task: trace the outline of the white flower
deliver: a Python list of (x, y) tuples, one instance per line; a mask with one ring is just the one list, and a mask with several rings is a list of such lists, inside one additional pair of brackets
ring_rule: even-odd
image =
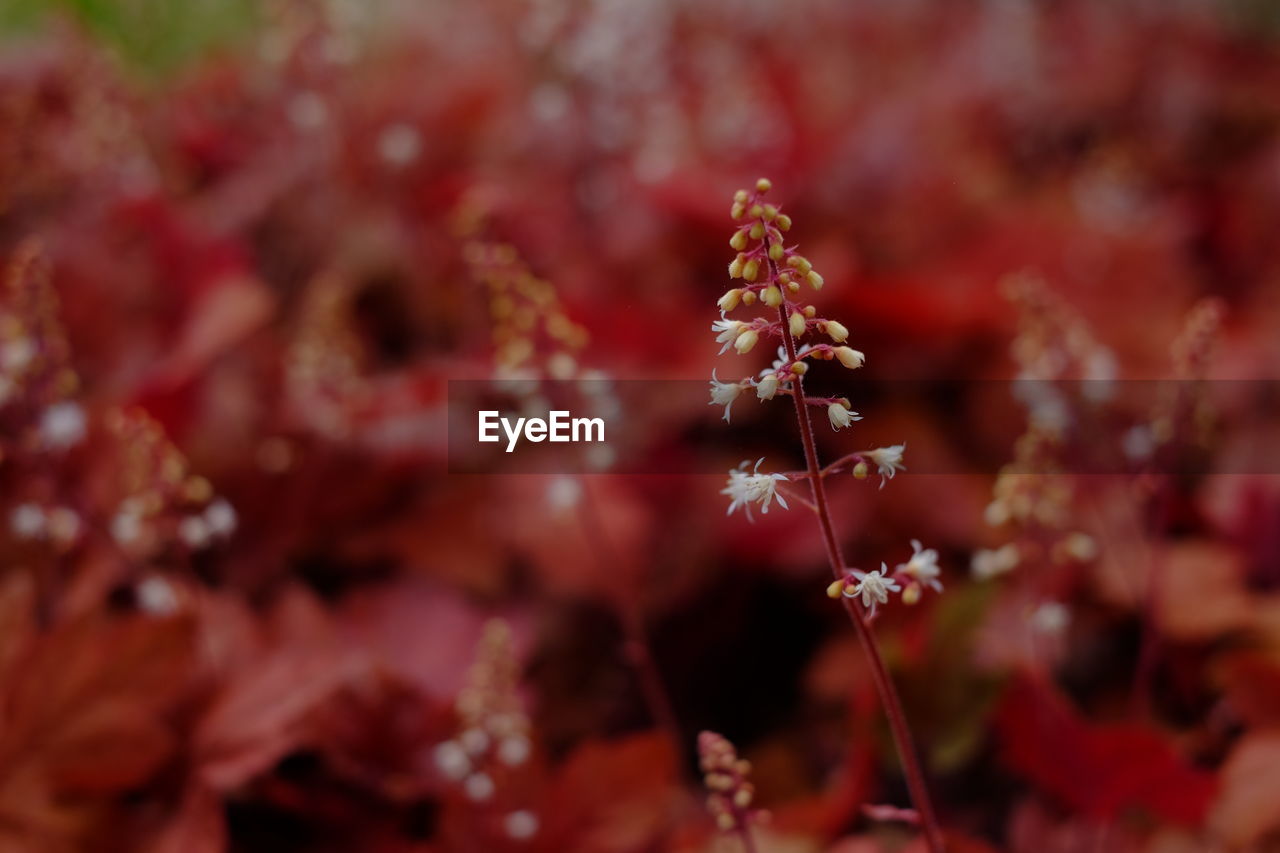
[(1011, 571), (1019, 564), (1019, 554), (1017, 544), (1009, 543), (998, 549), (980, 549), (973, 554), (971, 561), (971, 573), (975, 579), (986, 580)]
[(770, 374), (761, 379), (757, 384), (757, 395), (760, 400), (767, 400), (771, 399), (775, 396), (779, 386), (779, 382), (778, 377), (774, 374)]
[(724, 354), (734, 342), (743, 329), (745, 324), (739, 321), (727, 319), (722, 315), (721, 319), (713, 323), (711, 330), (718, 333), (716, 341), (724, 344), (719, 354)]
[(905, 443), (883, 448), (876, 448), (862, 454), (877, 466), (877, 472), (881, 477), (881, 489), (887, 480), (893, 479), (897, 471), (906, 469), (902, 462), (905, 449)]
[(941, 592), (943, 588), (941, 584), (937, 579), (941, 571), (937, 564), (938, 552), (934, 549), (924, 549), (919, 541), (912, 539), (911, 543), (913, 548), (913, 554), (907, 563), (898, 565), (897, 571), (924, 586), (928, 586), (936, 591)]
[(833, 429), (839, 430), (840, 428), (849, 426), (853, 421), (862, 420), (861, 416), (856, 412), (851, 411), (842, 404), (843, 403), (833, 403), (828, 406), (828, 416)]
[(723, 405), (725, 410), (723, 418), (726, 422), (730, 422), (730, 410), (733, 403), (744, 389), (741, 382), (729, 383), (723, 383), (718, 380), (714, 368), (713, 370), (710, 389), (711, 399), (708, 405)]
[(749, 519), (753, 518), (750, 504), (759, 503), (762, 513), (767, 513), (771, 502), (776, 497), (778, 503), (784, 510), (789, 508), (782, 495), (776, 492), (776, 482), (788, 480), (784, 474), (760, 474), (758, 470), (764, 459), (760, 458), (750, 472), (746, 471), (750, 461), (743, 461), (738, 468), (730, 470), (728, 484), (720, 493), (731, 497), (731, 502), (726, 514), (731, 514), (740, 507), (744, 508)]
[(471, 773), (471, 762), (466, 752), (457, 742), (450, 740), (438, 745), (433, 752), (433, 757), (436, 767), (446, 778), (456, 781), (460, 781)]
[(74, 402), (60, 402), (45, 410), (41, 418), (39, 428), (40, 436), (45, 446), (52, 449), (64, 449), (78, 444), (86, 435), (86, 417), (82, 408)]
[(45, 512), (40, 506), (30, 502), (17, 505), (10, 513), (10, 525), (13, 532), (17, 537), (24, 539), (36, 539), (45, 537), (47, 526), (47, 518)]
[(204, 514), (204, 519), (211, 533), (218, 536), (228, 537), (235, 531), (237, 524), (237, 515), (234, 509), (226, 500), (220, 498), (207, 505)]
[(496, 787), (492, 777), (483, 772), (478, 772), (466, 777), (463, 786), (464, 792), (469, 799), (475, 802), (481, 802), (489, 800), (493, 795)]
[(898, 592), (901, 588), (899, 584), (888, 575), (887, 565), (883, 563), (881, 569), (866, 573), (855, 571), (854, 576), (858, 579), (858, 583), (846, 586), (843, 594), (847, 597), (853, 598), (861, 596), (863, 606), (873, 613), (877, 604), (887, 603), (889, 592)]
[(531, 838), (538, 832), (539, 824), (537, 816), (531, 811), (523, 809), (509, 813), (504, 819), (504, 829), (509, 837), (518, 841), (523, 841)]
[(1030, 617), (1030, 623), (1033, 629), (1041, 633), (1052, 635), (1061, 634), (1069, 626), (1071, 619), (1071, 614), (1069, 609), (1060, 602), (1048, 601), (1039, 605)]

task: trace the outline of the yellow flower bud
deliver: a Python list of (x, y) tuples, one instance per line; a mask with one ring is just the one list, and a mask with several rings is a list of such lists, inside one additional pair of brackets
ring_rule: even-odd
[(841, 346), (834, 349), (835, 355), (844, 366), (849, 369), (856, 369), (861, 367), (865, 362), (865, 358), (863, 353), (846, 346)]
[(792, 281), (787, 284), (788, 290), (793, 293), (798, 293), (800, 289), (799, 283)]
[(816, 316), (816, 306), (809, 305), (804, 308), (804, 313), (807, 318), (811, 319)]
[(812, 268), (811, 264), (805, 257), (798, 255), (794, 255), (788, 259), (788, 266), (794, 268), (802, 275), (807, 275)]
[(820, 290), (824, 284), (824, 278), (818, 273), (816, 271), (810, 270), (806, 276), (808, 283), (816, 290)]
[(746, 248), (747, 242), (747, 238), (745, 232), (738, 230), (731, 238), (729, 244), (734, 249), (740, 251)]
[(789, 319), (789, 328), (791, 333), (794, 337), (798, 337), (804, 334), (806, 327), (806, 320), (803, 314), (799, 312), (792, 312)]
[(749, 233), (750, 238), (754, 240), (760, 240), (764, 235), (764, 230), (760, 223), (756, 222), (751, 227)]
[(784, 248), (779, 244), (774, 244), (770, 246), (768, 253), (769, 257), (776, 262), (777, 261), (781, 260), (784, 255)]
[(744, 189), (738, 189), (734, 195), (734, 202), (745, 203), (748, 198), (748, 192)]
[(742, 277), (744, 267), (743, 256), (739, 255), (729, 264), (728, 273), (731, 278), (738, 278)]
[(783, 298), (781, 290), (775, 285), (769, 285), (763, 292), (761, 296), (761, 301), (766, 305), (770, 307), (776, 307), (782, 304)]
[(844, 590), (846, 583), (845, 579), (837, 579), (829, 584), (826, 590), (826, 593), (829, 598), (836, 599), (840, 597)]
[(759, 271), (759, 264), (754, 258), (746, 262), (742, 268), (742, 277), (749, 282), (755, 282)]
[(786, 232), (791, 228), (792, 222), (791, 218), (785, 214), (778, 215), (776, 222), (777, 226), (781, 231)]
[(921, 595), (921, 588), (919, 584), (912, 582), (903, 590), (901, 597), (902, 602), (907, 605), (914, 605), (919, 602)]
[(738, 306), (742, 292), (740, 289), (735, 288), (726, 292), (718, 301), (717, 305), (723, 311), (730, 311)]
[(756, 183), (756, 188), (759, 193), (767, 193), (771, 188), (771, 181), (765, 178), (759, 178)]
[(751, 206), (748, 212), (749, 216), (753, 219), (760, 219), (763, 215), (764, 211), (762, 205), (756, 204)]
[(753, 305), (758, 300), (754, 291), (745, 291), (742, 295), (742, 303), (747, 306)]
[(758, 341), (758, 333), (752, 329), (747, 329), (737, 336), (734, 343), (735, 348), (740, 354), (744, 354), (748, 352), (755, 346)]
[(808, 365), (803, 361), (799, 361), (792, 364), (790, 369), (792, 373), (799, 375), (804, 375), (808, 370)]
[(838, 343), (841, 343), (847, 340), (849, 332), (845, 326), (837, 321), (829, 320), (823, 324), (823, 330), (830, 338)]
[(745, 206), (741, 203), (734, 203), (731, 208), (730, 213), (732, 219), (737, 220), (743, 218), (745, 211)]
[(771, 204), (765, 204), (763, 211), (763, 218), (767, 221), (771, 221), (775, 219), (778, 214), (778, 210), (777, 207)]

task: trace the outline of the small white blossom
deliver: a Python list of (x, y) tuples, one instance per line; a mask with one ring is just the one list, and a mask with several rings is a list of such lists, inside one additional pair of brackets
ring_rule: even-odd
[(41, 507), (33, 503), (23, 503), (13, 508), (10, 514), (10, 527), (15, 535), (23, 539), (36, 539), (45, 537), (47, 518), (45, 512)]
[(711, 330), (718, 333), (716, 341), (724, 344), (719, 354), (724, 354), (734, 342), (746, 325), (739, 321), (727, 319), (722, 315), (721, 319), (713, 323)]
[(158, 575), (152, 575), (135, 586), (135, 596), (137, 605), (143, 612), (157, 616), (168, 616), (176, 612), (179, 606), (179, 601), (177, 593), (171, 583), (163, 577)]
[(1017, 545), (1013, 543), (1009, 543), (998, 549), (980, 549), (973, 554), (971, 561), (971, 573), (975, 579), (986, 580), (1011, 571), (1019, 564), (1019, 553)]
[(842, 403), (833, 403), (828, 406), (828, 416), (833, 429), (839, 430), (840, 428), (849, 426), (853, 421), (857, 421), (862, 419), (860, 415), (856, 412), (851, 411), (842, 404)]
[(181, 520), (178, 526), (178, 534), (183, 543), (190, 548), (198, 550), (208, 546), (210, 539), (210, 532), (208, 524), (200, 515), (186, 516)]
[(483, 730), (479, 728), (470, 728), (463, 732), (459, 737), (459, 741), (465, 750), (472, 755), (478, 755), (484, 752), (489, 748), (490, 742), (488, 734)]
[(513, 767), (521, 765), (527, 760), (531, 752), (531, 746), (528, 738), (522, 735), (513, 735), (505, 738), (500, 742), (497, 752), (498, 758), (503, 764)]
[(447, 778), (459, 782), (471, 772), (471, 762), (465, 750), (456, 741), (448, 740), (438, 745), (433, 752), (433, 757), (436, 768)]
[(776, 492), (776, 482), (788, 480), (784, 474), (760, 474), (758, 470), (763, 461), (762, 457), (755, 464), (754, 468), (748, 472), (749, 461), (743, 461), (738, 468), (730, 470), (728, 484), (720, 493), (731, 497), (731, 502), (726, 514), (731, 514), (740, 507), (745, 508), (748, 518), (752, 518), (750, 503), (759, 503), (762, 513), (767, 513), (772, 500), (776, 497), (778, 503), (784, 510), (789, 508), (782, 495)]
[(912, 539), (911, 543), (913, 548), (913, 554), (907, 563), (898, 565), (897, 569), (899, 573), (908, 577), (920, 584), (941, 592), (943, 588), (938, 578), (941, 570), (937, 564), (938, 552), (934, 549), (923, 549), (920, 541)]
[(1030, 617), (1030, 623), (1033, 629), (1040, 633), (1051, 635), (1061, 634), (1069, 626), (1071, 619), (1071, 613), (1066, 606), (1058, 602), (1049, 601), (1039, 605)]
[(531, 838), (538, 832), (539, 824), (537, 816), (531, 811), (522, 809), (509, 813), (504, 820), (504, 827), (508, 836), (514, 840), (523, 841)]
[(710, 389), (711, 399), (708, 405), (724, 405), (724, 414), (723, 418), (726, 422), (730, 422), (730, 412), (732, 404), (742, 392), (743, 386), (741, 382), (729, 383), (723, 383), (718, 380), (714, 368), (713, 370)]
[(858, 583), (845, 586), (843, 593), (846, 597), (853, 598), (860, 596), (864, 607), (874, 613), (876, 605), (887, 603), (889, 592), (899, 592), (901, 587), (888, 573), (887, 565), (883, 563), (881, 570), (874, 570), (868, 573), (854, 571), (854, 576), (858, 579)]
[(235, 531), (237, 524), (237, 515), (234, 509), (228, 501), (220, 498), (210, 503), (206, 508), (204, 514), (204, 519), (211, 533), (221, 537), (228, 537)]
[(556, 477), (546, 488), (546, 500), (553, 510), (563, 512), (577, 506), (582, 496), (582, 487), (577, 479), (567, 476)]
[(479, 772), (467, 777), (464, 782), (464, 791), (468, 798), (476, 802), (486, 801), (492, 797), (495, 789), (494, 781), (487, 773)]
[(887, 480), (893, 479), (897, 471), (906, 469), (902, 461), (905, 449), (905, 443), (882, 448), (876, 448), (863, 454), (866, 458), (877, 466), (877, 472), (881, 477), (881, 489)]
[(405, 167), (413, 163), (419, 156), (422, 146), (421, 134), (413, 127), (403, 123), (396, 123), (385, 128), (378, 138), (377, 145), (379, 155), (386, 164), (393, 167)]
[(50, 449), (64, 449), (78, 444), (86, 435), (86, 417), (82, 407), (73, 402), (62, 402), (49, 407), (42, 415), (39, 426), (39, 433), (43, 444)]
[(26, 337), (18, 337), (4, 343), (0, 348), (0, 368), (13, 375), (20, 375), (30, 363), (36, 355), (36, 348), (30, 339)]

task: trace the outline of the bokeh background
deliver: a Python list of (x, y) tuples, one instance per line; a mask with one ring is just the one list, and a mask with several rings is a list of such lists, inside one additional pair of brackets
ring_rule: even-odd
[[(2, 0), (0, 13), (0, 655), (0, 851), (285, 851), (625, 853), (735, 849), (706, 814), (693, 750), (700, 729), (723, 732), (752, 763), (765, 852), (919, 850), (913, 827), (864, 806), (910, 804), (856, 637), (824, 592), (829, 570), (806, 510), (726, 517), (723, 476), (610, 475), (607, 459), (588, 460), (592, 474), (450, 475), (446, 381), (511, 373), (618, 380), (704, 380), (756, 373), (770, 354), (718, 358), (709, 327), (727, 285), (730, 195), (765, 174), (827, 285), (817, 300), (869, 358), (861, 374), (815, 371), (815, 381), (856, 401), (859, 380), (1078, 379), (1179, 379), (1156, 406), (1041, 394), (993, 408), (942, 393), (820, 438), (825, 457), (906, 441), (908, 470), (885, 486), (844, 476), (830, 486), (845, 551), (861, 566), (906, 561), (912, 537), (940, 550), (945, 593), (886, 609), (876, 622), (955, 851), (1280, 851), (1280, 479), (1206, 473), (1275, 454), (1276, 425), (1206, 404), (1201, 381), (1272, 378), (1280, 353), (1280, 12), (1267, 1), (581, 0), (264, 0)], [(742, 399), (733, 418), (753, 430), (749, 449), (702, 403), (646, 412), (674, 455), (690, 437), (721, 443), (725, 471), (765, 445), (778, 461), (799, 458), (786, 404)], [(1071, 474), (1081, 441), (1122, 447), (1132, 471), (1107, 477)], [(1077, 404), (1110, 429), (1072, 436)]]

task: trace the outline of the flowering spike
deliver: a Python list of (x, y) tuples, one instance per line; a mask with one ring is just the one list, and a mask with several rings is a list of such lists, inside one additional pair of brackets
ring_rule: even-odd
[(709, 731), (699, 734), (698, 745), (700, 767), (704, 774), (704, 783), (709, 793), (707, 807), (718, 828), (723, 832), (735, 832), (741, 835), (749, 835), (751, 827), (760, 814), (751, 808), (754, 797), (754, 787), (747, 778), (751, 768), (749, 762), (739, 759), (733, 746), (726, 738)]

